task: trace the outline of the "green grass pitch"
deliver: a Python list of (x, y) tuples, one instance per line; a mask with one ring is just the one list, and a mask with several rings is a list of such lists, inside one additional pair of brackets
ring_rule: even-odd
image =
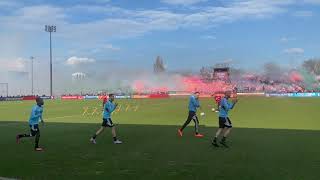
[[(121, 145), (113, 145), (110, 129), (106, 131), (98, 137), (96, 145), (90, 144), (89, 139), (100, 126), (101, 122), (101, 102), (96, 100), (76, 101), (46, 101), (44, 116), (46, 123), (44, 127), (40, 126), (41, 132), (40, 144), (45, 148), (45, 152), (33, 152), (33, 139), (23, 139), (19, 145), (14, 142), (16, 133), (30, 132), (27, 123), (33, 102), (0, 102), (0, 177), (23, 179), (85, 179), (164, 180), (190, 179), (205, 180), (232, 180), (236, 179), (247, 180), (320, 180), (320, 99), (312, 98), (283, 98), (241, 97), (239, 103), (232, 112), (231, 117), (234, 128), (229, 139), (230, 149), (211, 147), (210, 140), (216, 131), (217, 123), (217, 113), (211, 112), (211, 107), (214, 103), (212, 99), (201, 99), (203, 110), (206, 114), (200, 121), (200, 129), (206, 138), (200, 139), (193, 137), (194, 126), (192, 122), (186, 129), (183, 137), (177, 137), (177, 130), (184, 122), (187, 116), (187, 99), (165, 99), (117, 100), (121, 107), (113, 116), (113, 120), (117, 125), (118, 137), (125, 143)], [(85, 107), (89, 107), (88, 112), (83, 115)], [(92, 112), (97, 107), (97, 113)]]

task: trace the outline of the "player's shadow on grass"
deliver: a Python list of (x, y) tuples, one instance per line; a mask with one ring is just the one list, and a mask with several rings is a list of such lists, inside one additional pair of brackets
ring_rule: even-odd
[[(45, 152), (40, 154), (33, 151), (33, 140), (22, 140), (20, 145), (15, 144), (15, 135), (19, 133), (28, 132), (28, 125), (24, 122), (0, 122), (1, 141), (1, 150), (0, 157), (1, 161), (0, 166), (0, 176), (43, 179), (56, 179), (62, 177), (76, 177), (86, 179), (93, 176), (98, 177), (113, 177), (113, 179), (147, 179), (209, 179), (236, 179), (315, 179), (319, 178), (320, 157), (318, 153), (320, 148), (319, 138), (320, 131), (296, 130), (235, 128), (228, 140), (231, 148), (227, 149), (221, 148), (217, 149), (211, 146), (210, 141), (215, 132), (216, 128), (212, 127), (201, 127), (201, 132), (206, 136), (202, 140), (193, 136), (193, 126), (187, 127), (182, 138), (177, 136), (177, 126), (145, 125), (129, 125), (121, 124), (117, 126), (118, 136), (125, 143), (121, 145), (113, 145), (110, 130), (106, 130), (97, 140), (98, 144), (90, 144), (89, 140), (100, 124), (72, 123), (46, 123), (44, 127), (40, 126), (41, 132), (40, 144), (45, 148)], [(29, 172), (37, 172), (35, 174)]]

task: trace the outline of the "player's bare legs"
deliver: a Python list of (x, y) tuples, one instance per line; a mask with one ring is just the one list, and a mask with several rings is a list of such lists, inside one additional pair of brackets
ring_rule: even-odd
[(116, 131), (115, 127), (112, 127), (112, 136), (115, 137), (116, 137)]
[(96, 137), (104, 131), (106, 127), (101, 126), (99, 129), (93, 136), (90, 140), (93, 144), (96, 144)]
[(96, 136), (97, 136), (102, 133), (105, 129), (105, 127), (100, 127), (100, 129), (96, 132)]
[(223, 137), (227, 137), (230, 133), (232, 128), (225, 128), (224, 131)]
[(117, 137), (116, 134), (116, 129), (114, 125), (112, 128), (112, 134), (114, 142), (114, 144), (122, 144), (122, 141), (119, 140), (115, 137)]
[(223, 137), (220, 142), (223, 146), (228, 147), (228, 145), (226, 143), (226, 139), (229, 134), (230, 133), (232, 128), (228, 127), (226, 127), (224, 128)]
[(220, 135), (223, 130), (223, 128), (219, 128), (217, 131), (215, 136), (212, 142), (213, 145), (217, 147), (219, 146), (217, 142), (217, 139)]

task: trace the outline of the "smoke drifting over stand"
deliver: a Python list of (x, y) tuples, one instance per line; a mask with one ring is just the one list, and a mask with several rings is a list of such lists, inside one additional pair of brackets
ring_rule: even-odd
[[(182, 71), (172, 71), (163, 63), (165, 62), (159, 55), (156, 59), (153, 66), (151, 64), (150, 69), (138, 68), (131, 68), (120, 64), (115, 61), (107, 61), (99, 60), (83, 57), (77, 57), (73, 56), (54, 65), (54, 95), (71, 94), (95, 94), (101, 92), (128, 93), (165, 93), (169, 91), (173, 91), (190, 92), (199, 91), (206, 94), (210, 94), (221, 91), (231, 90), (237, 87), (239, 92), (297, 92), (317, 90), (319, 87), (318, 76), (320, 71), (319, 60), (310, 60), (306, 61), (298, 68), (292, 68), (284, 67), (274, 63), (267, 63), (262, 67), (254, 71), (250, 71), (242, 69), (230, 68), (230, 73), (231, 83), (208, 80), (207, 74), (213, 74), (213, 68), (205, 68), (201, 70), (192, 69), (193, 73), (185, 73)], [(0, 82), (9, 82), (9, 95), (31, 95), (30, 65), (26, 59), (22, 66), (15, 71), (6, 71), (1, 68), (1, 73)], [(39, 95), (48, 94), (49, 90), (49, 76), (46, 63), (39, 62), (35, 64), (35, 94)], [(4, 91), (0, 89), (1, 95), (4, 95)]]

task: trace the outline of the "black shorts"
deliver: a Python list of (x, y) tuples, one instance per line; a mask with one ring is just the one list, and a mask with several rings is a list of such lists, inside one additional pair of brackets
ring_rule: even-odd
[(36, 125), (29, 125), (30, 127), (30, 133), (33, 137), (34, 136), (38, 133), (40, 133), (40, 130), (38, 124), (34, 124)]
[(114, 125), (111, 119), (112, 118), (107, 118), (109, 119), (103, 119), (102, 126), (105, 127), (113, 127)]
[(219, 117), (219, 128), (232, 128), (232, 124), (231, 120), (227, 117)]

